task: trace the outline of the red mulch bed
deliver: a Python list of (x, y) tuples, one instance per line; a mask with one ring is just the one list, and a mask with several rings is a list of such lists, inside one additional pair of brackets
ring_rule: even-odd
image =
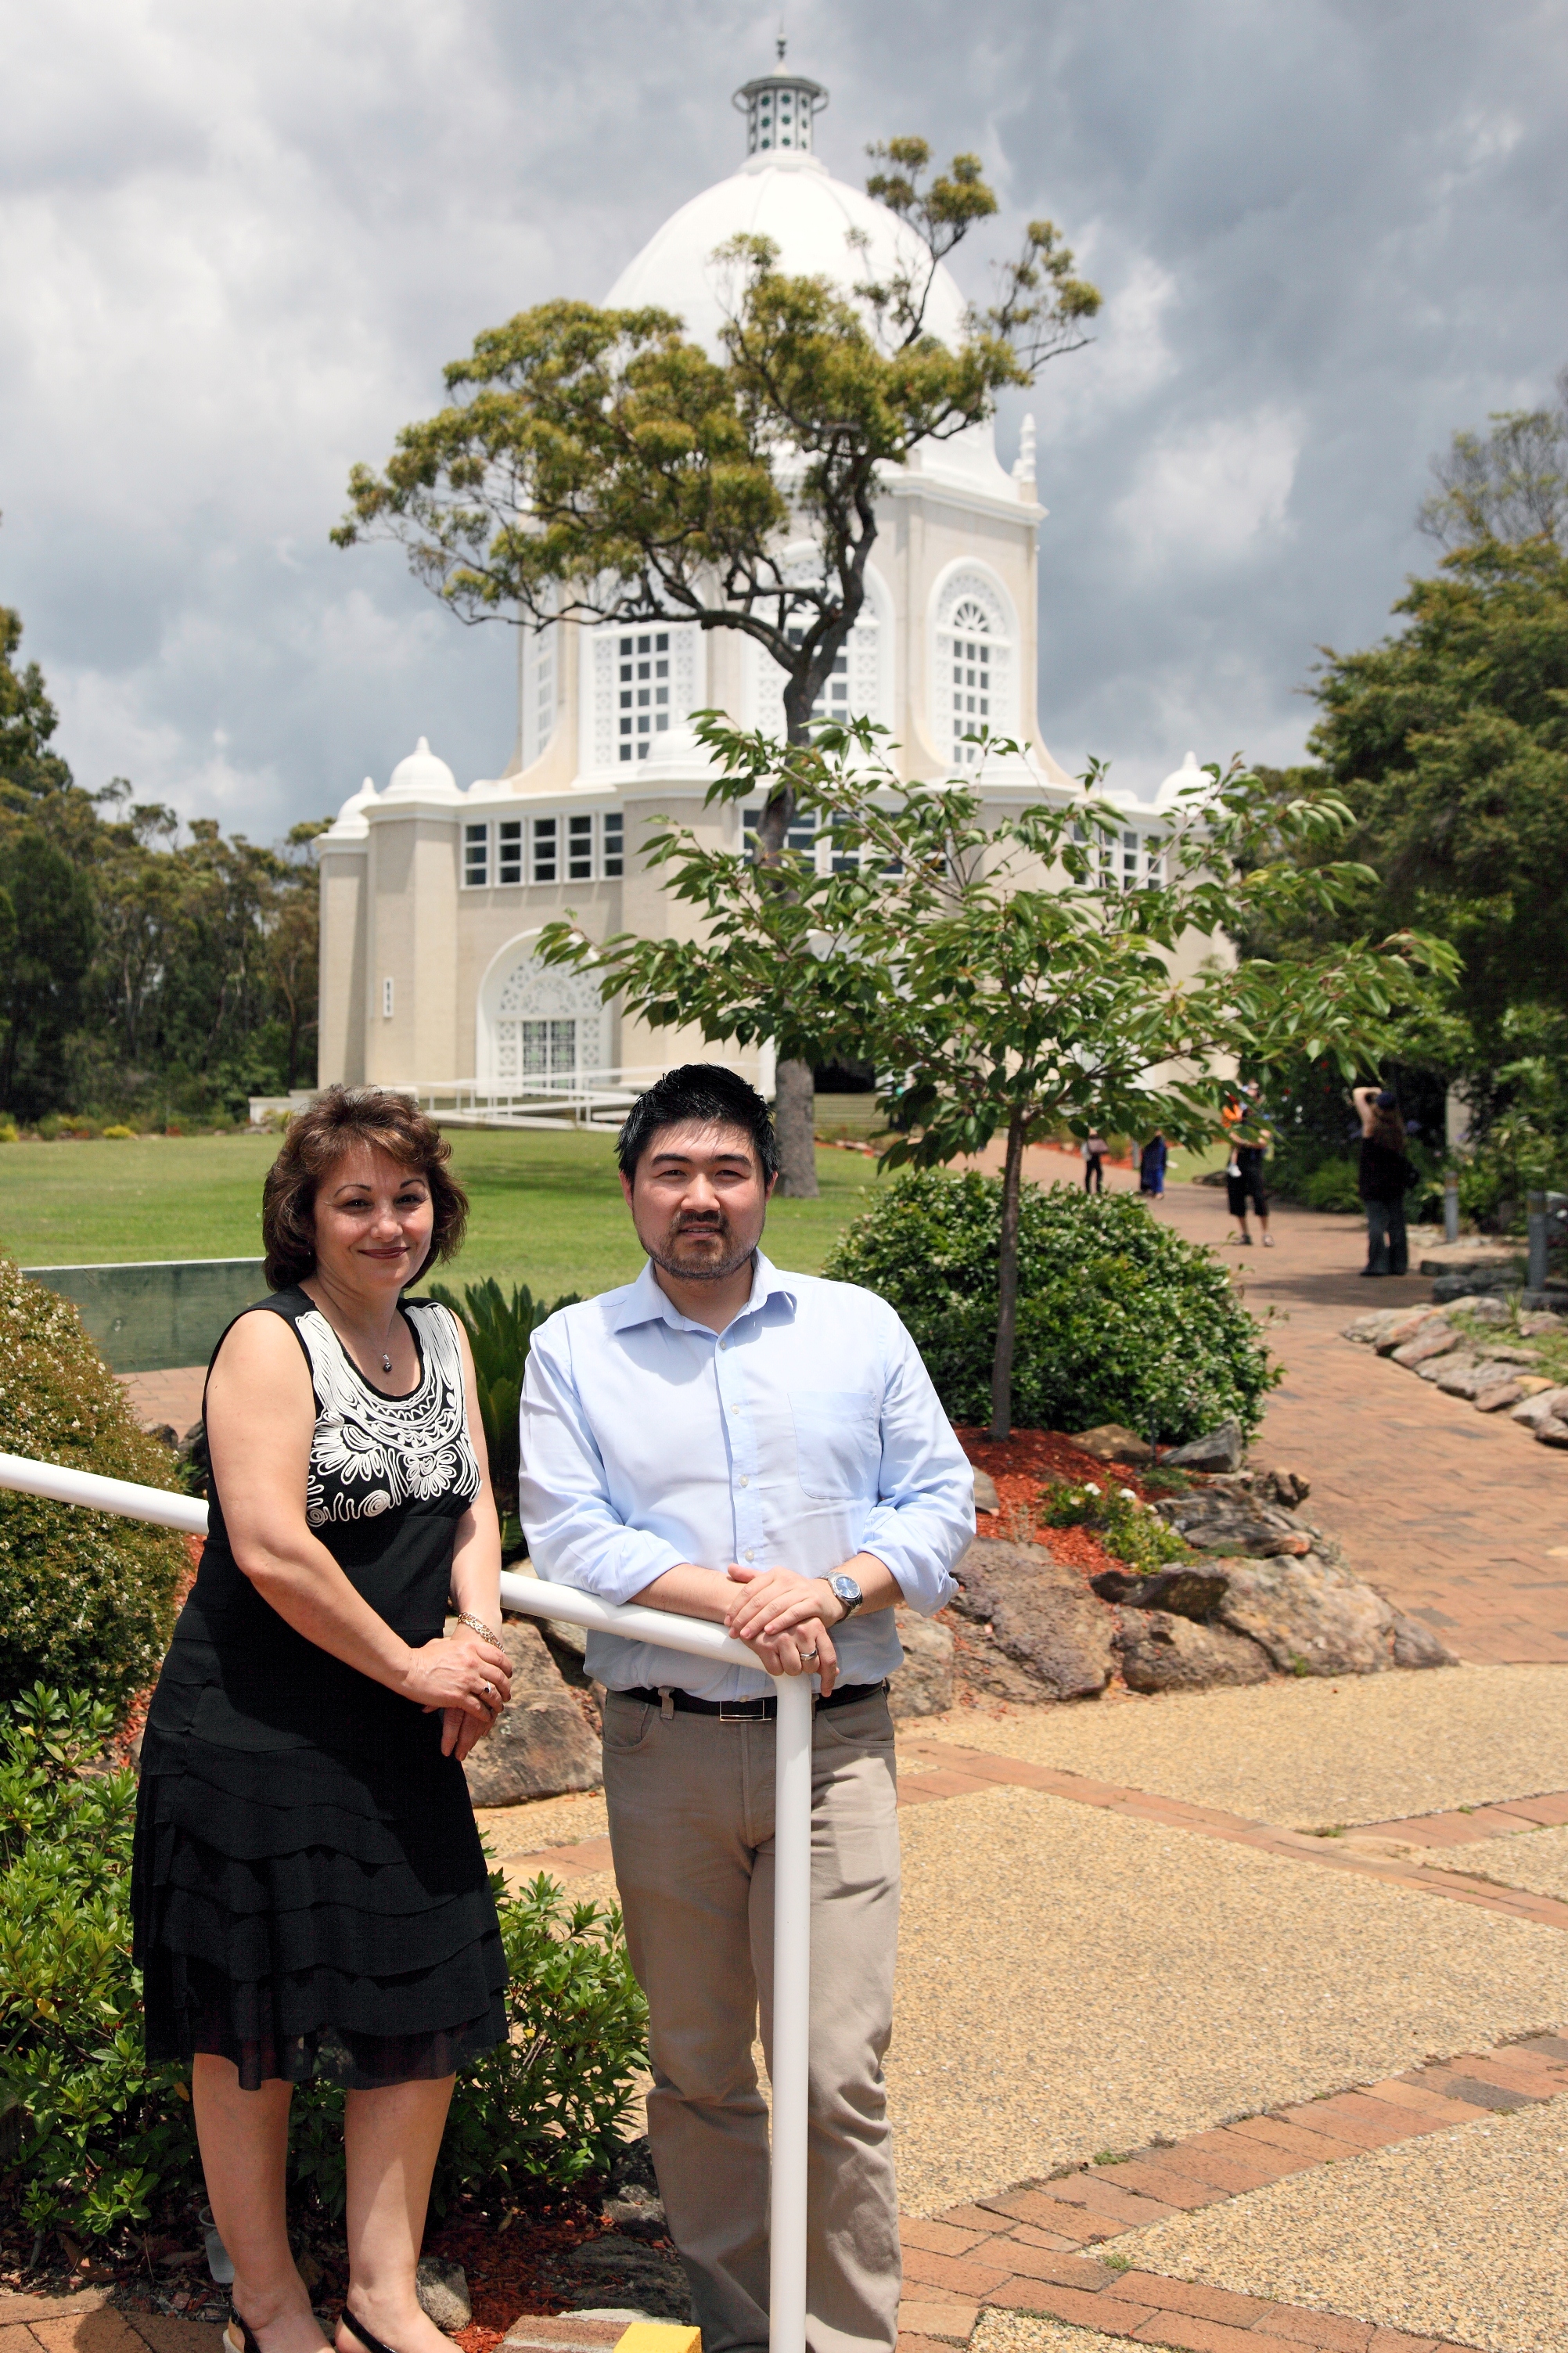
[(453, 2340), (466, 2353), (491, 2353), (521, 2314), (542, 2316), (568, 2309), (545, 2284), (544, 2276), (563, 2255), (605, 2231), (595, 2201), (565, 2197), (515, 2214), (497, 2226), (479, 2213), (453, 2214), (426, 2233), (425, 2253), (464, 2266), (474, 2318)]
[(1001, 1503), (1001, 1514), (977, 1513), (979, 1535), (1046, 1544), (1058, 1561), (1079, 1567), (1087, 1580), (1104, 1570), (1122, 1566), (1089, 1530), (1080, 1527), (1044, 1528), (1037, 1524), (1037, 1510), (1045, 1485), (1053, 1479), (1127, 1488), (1145, 1501), (1143, 1485), (1135, 1472), (1124, 1465), (1103, 1463), (1060, 1433), (1016, 1430), (1006, 1440), (994, 1441), (977, 1428), (959, 1428), (957, 1434), (973, 1463), (992, 1474)]

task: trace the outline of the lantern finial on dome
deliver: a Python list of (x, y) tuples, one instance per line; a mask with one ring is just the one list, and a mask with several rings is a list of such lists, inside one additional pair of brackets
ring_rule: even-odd
[(747, 116), (747, 155), (810, 154), (814, 116), (829, 103), (826, 89), (805, 77), (784, 70), (786, 42), (782, 33), (777, 41), (779, 71), (749, 82), (733, 94), (732, 103)]

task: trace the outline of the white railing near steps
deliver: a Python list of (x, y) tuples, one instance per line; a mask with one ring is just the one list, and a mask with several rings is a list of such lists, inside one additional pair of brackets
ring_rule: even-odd
[[(807, 2099), (811, 1908), (812, 1693), (807, 1678), (776, 1678), (775, 1894), (771, 2215), (770, 2333), (771, 2353), (805, 2353)], [(715, 1624), (636, 1605), (616, 1608), (573, 1588), (503, 1572), (500, 1593), (504, 1609), (616, 1634), (702, 1658), (755, 1666), (753, 1654)], [(205, 1535), (208, 1506), (199, 1499), (0, 1452), (0, 1488)]]
[(662, 1074), (661, 1066), (644, 1069), (608, 1069), (531, 1079), (519, 1085), (473, 1080), (389, 1082), (391, 1091), (407, 1094), (444, 1126), (465, 1125), (552, 1130), (564, 1126), (618, 1129), (638, 1095)]

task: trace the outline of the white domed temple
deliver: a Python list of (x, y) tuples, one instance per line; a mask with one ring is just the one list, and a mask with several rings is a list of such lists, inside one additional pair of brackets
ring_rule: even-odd
[[(627, 930), (660, 937), (693, 921), (642, 865), (637, 846), (653, 819), (668, 814), (721, 842), (738, 843), (743, 813), (702, 808), (710, 772), (687, 722), (693, 710), (718, 705), (743, 727), (783, 731), (783, 673), (741, 632), (673, 624), (556, 627), (522, 637), (517, 755), (508, 774), (463, 787), (423, 739), (378, 792), (368, 777), (320, 840), (321, 949), (320, 1080), (406, 1085), (445, 1108), (520, 1112), (529, 1096), (611, 1089), (708, 1048), (693, 1034), (652, 1031), (600, 1003), (592, 981), (541, 967), (532, 950), (542, 926), (569, 908), (591, 938)], [(960, 740), (979, 723), (1032, 746), (1026, 759), (985, 765), (982, 788), (996, 803), (1049, 797), (1072, 783), (1044, 746), (1035, 708), (1038, 530), (1033, 422), (1026, 419), (1017, 463), (1003, 469), (989, 423), (921, 451), (884, 488), (862, 614), (818, 708), (869, 715), (889, 729), (900, 774), (925, 777), (963, 772), (976, 752)], [(854, 281), (885, 273), (912, 233), (864, 192), (833, 178), (813, 151), (815, 119), (827, 100), (818, 84), (781, 70), (735, 94), (746, 115), (746, 156), (736, 172), (677, 210), (608, 290), (610, 307), (657, 305), (680, 315), (690, 335), (717, 351), (722, 289), (714, 250), (742, 231), (769, 237), (786, 271)], [(1115, 794), (1125, 822), (1115, 855), (1128, 882), (1142, 878), (1174, 777), (1153, 806)], [(957, 341), (965, 304), (949, 272), (939, 268), (926, 315), (935, 332)], [(769, 1054), (728, 1048), (723, 1057), (769, 1088)]]

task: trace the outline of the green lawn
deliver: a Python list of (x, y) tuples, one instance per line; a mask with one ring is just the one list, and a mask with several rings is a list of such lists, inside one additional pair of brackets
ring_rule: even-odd
[[(277, 1148), (275, 1138), (237, 1136), (18, 1144), (0, 1149), (0, 1244), (25, 1266), (260, 1255), (260, 1185)], [(609, 1134), (452, 1131), (453, 1158), (472, 1201), (468, 1243), (446, 1279), (520, 1281), (549, 1298), (571, 1290), (588, 1294), (634, 1278), (642, 1262), (620, 1193)], [(817, 1155), (822, 1197), (817, 1202), (778, 1202), (771, 1212), (765, 1246), (777, 1263), (798, 1271), (817, 1271), (834, 1238), (860, 1208), (874, 1180), (873, 1163), (859, 1154), (821, 1148)]]

